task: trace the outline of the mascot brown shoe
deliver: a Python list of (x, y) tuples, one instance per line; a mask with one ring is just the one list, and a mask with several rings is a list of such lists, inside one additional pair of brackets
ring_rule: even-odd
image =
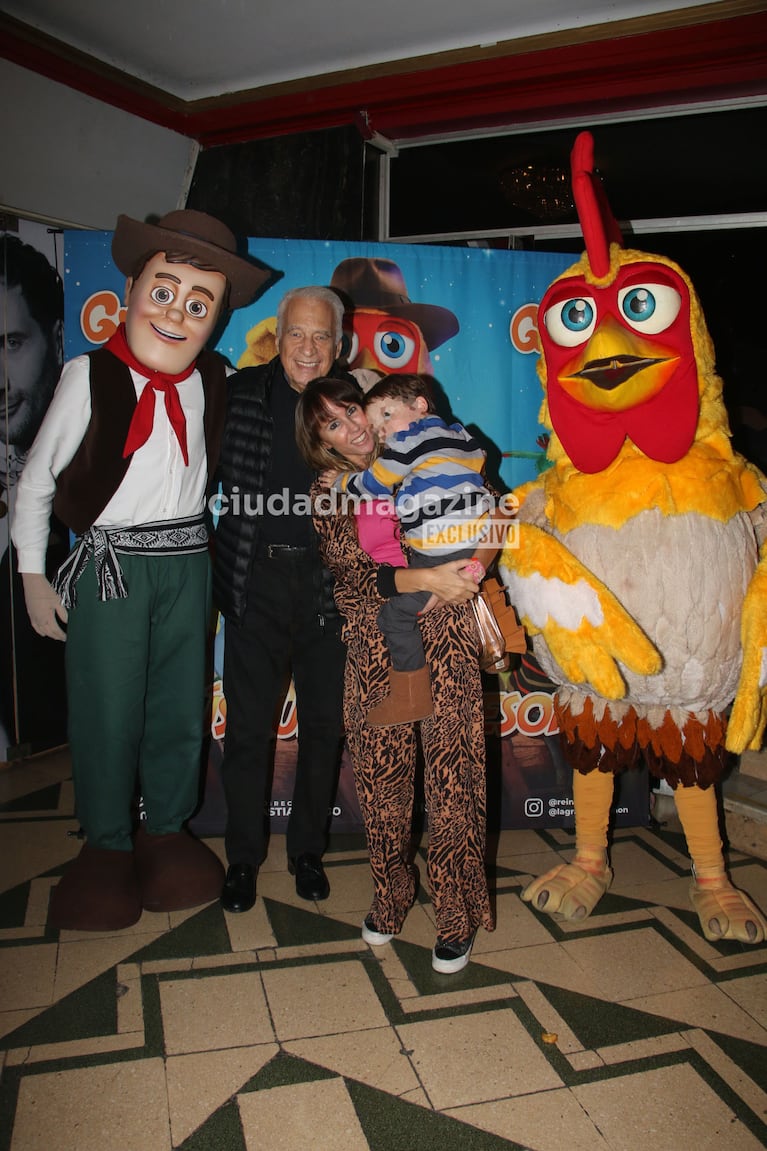
[(141, 918), (142, 905), (133, 852), (92, 847), (86, 843), (78, 856), (73, 860), (52, 894), (48, 921), (51, 926), (60, 929), (86, 931), (112, 931), (130, 927)]
[(205, 844), (194, 838), (185, 830), (173, 833), (153, 835), (140, 826), (135, 839), (135, 858), (143, 908), (147, 910), (166, 912), (194, 908), (218, 899), (225, 879), (225, 872), (221, 861)]

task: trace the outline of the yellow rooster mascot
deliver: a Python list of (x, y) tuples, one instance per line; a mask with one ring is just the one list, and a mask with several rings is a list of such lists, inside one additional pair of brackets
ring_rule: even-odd
[(651, 773), (671, 785), (694, 869), (690, 897), (706, 939), (761, 943), (767, 935), (767, 921), (749, 896), (732, 886), (724, 868), (715, 789), (731, 752), (760, 748), (767, 718), (767, 551), (761, 547), (767, 527), (766, 481), (754, 466), (733, 451), (711, 339), (693, 286), (681, 268), (663, 257), (625, 249), (593, 165), (593, 137), (582, 132), (571, 153), (573, 189), (587, 251), (546, 290), (537, 315), (542, 354), (538, 370), (545, 394), (540, 421), (551, 430), (548, 452), (551, 467), (520, 491), (518, 546), (505, 546), (499, 568), (541, 665), (557, 686), (556, 705), (565, 753), (572, 768), (576, 832), (575, 859), (532, 881), (521, 896), (539, 909), (576, 921), (588, 916), (611, 883), (607, 837), (615, 773), (645, 760)]

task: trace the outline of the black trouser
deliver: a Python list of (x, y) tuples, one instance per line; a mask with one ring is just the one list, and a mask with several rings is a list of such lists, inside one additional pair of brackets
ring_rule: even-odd
[(329, 815), (336, 787), (342, 729), (343, 678), (346, 652), (340, 638), (340, 619), (321, 617), (318, 606), (317, 559), (315, 553), (278, 553), (268, 559), (262, 548), (252, 566), (245, 615), (239, 626), (225, 625), (223, 686), (227, 710), (222, 777), (228, 810), (225, 842), (228, 862), (246, 862), (257, 868), (264, 858), (268, 782), (271, 778), (277, 709), (292, 669), (295, 687), (298, 723), (298, 751), (291, 814), (287, 825), (287, 857), (308, 853), (322, 854), (326, 846)]

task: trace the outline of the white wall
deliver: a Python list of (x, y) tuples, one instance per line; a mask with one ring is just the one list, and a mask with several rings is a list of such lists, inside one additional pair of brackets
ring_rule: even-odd
[(111, 230), (120, 212), (141, 220), (183, 205), (198, 147), (192, 140), (91, 98), (5, 60), (0, 60), (0, 107), (2, 111), (2, 160), (0, 164), (0, 210), (51, 220), (64, 225)]

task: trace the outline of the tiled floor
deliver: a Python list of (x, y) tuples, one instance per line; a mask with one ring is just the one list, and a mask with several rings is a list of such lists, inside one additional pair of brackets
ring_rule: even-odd
[[(615, 884), (590, 919), (575, 927), (538, 914), (518, 898), (527, 879), (573, 851), (566, 831), (502, 831), (490, 861), (498, 924), (494, 934), (479, 933), (470, 967), (456, 976), (437, 976), (429, 966), (434, 930), (429, 900), (422, 896), (398, 941), (373, 951), (358, 932), (371, 895), (362, 837), (336, 837), (325, 859), (333, 888), (329, 900), (316, 906), (299, 901), (285, 867), (283, 838), (276, 836), (259, 880), (259, 900), (248, 915), (226, 916), (218, 905), (176, 915), (145, 914), (135, 928), (110, 935), (59, 933), (46, 927), (48, 896), (68, 858), (77, 852), (67, 756), (54, 754), (0, 771), (0, 1031), (3, 1046), (0, 1088), (0, 1151), (416, 1151), (530, 1149), (537, 1151), (756, 1151), (767, 1143), (767, 948), (704, 942), (687, 903), (688, 864), (676, 825), (618, 831), (613, 852)], [(767, 908), (767, 862), (735, 851), (729, 859), (734, 879)]]

